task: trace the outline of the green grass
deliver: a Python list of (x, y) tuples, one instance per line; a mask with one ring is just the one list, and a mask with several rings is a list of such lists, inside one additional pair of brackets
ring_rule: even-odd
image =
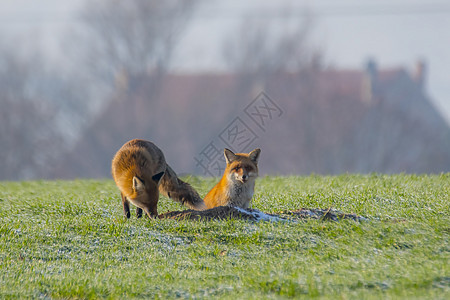
[[(207, 222), (137, 219), (124, 220), (118, 191), (111, 180), (0, 182), (0, 298), (123, 298), (215, 298), (236, 299), (287, 298), (372, 299), (389, 298), (450, 299), (449, 235), (450, 229), (450, 174), (428, 176), (406, 175), (375, 175), (359, 175), (292, 177), (262, 177), (257, 182), (253, 207), (265, 212), (276, 212), (301, 208), (332, 208), (368, 217), (369, 221), (359, 222), (344, 220), (337, 222), (314, 220), (295, 222), (250, 222), (235, 220)], [(187, 178), (204, 196), (217, 179)], [(158, 205), (159, 213), (183, 208), (163, 197)]]

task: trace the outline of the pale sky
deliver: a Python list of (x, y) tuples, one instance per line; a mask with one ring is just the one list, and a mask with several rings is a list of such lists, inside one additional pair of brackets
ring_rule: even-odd
[[(176, 52), (173, 68), (179, 71), (212, 71), (223, 68), (221, 49), (223, 45), (223, 39), (236, 29), (244, 17), (266, 18), (272, 22), (276, 22), (277, 16), (286, 3), (294, 13), (307, 7), (313, 14), (315, 25), (313, 36), (314, 43), (325, 52), (325, 61), (336, 68), (362, 68), (367, 58), (372, 57), (378, 62), (380, 68), (387, 67), (404, 67), (412, 70), (417, 59), (425, 59), (428, 65), (427, 92), (450, 121), (450, 1), (404, 0), (321, 0), (309, 1), (251, 0), (245, 1), (229, 0), (227, 1), (205, 1), (187, 29), (186, 33)], [(78, 21), (75, 15), (79, 7), (85, 4), (84, 0), (0, 0), (0, 35), (5, 36), (7, 41), (24, 38), (30, 43), (38, 43), (52, 56), (62, 55), (59, 46), (62, 35), (67, 35), (66, 29), (77, 25)]]

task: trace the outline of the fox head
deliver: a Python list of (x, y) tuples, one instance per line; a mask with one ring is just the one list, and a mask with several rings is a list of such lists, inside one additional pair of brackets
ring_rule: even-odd
[(164, 172), (160, 172), (152, 176), (151, 179), (144, 182), (142, 179), (136, 176), (133, 177), (133, 188), (135, 197), (133, 199), (129, 199), (133, 202), (150, 204), (150, 210), (156, 213), (156, 209), (159, 198), (159, 190), (158, 188), (161, 178), (164, 174)]
[(225, 148), (224, 153), (227, 165), (225, 172), (228, 176), (228, 178), (234, 182), (247, 183), (245, 182), (254, 181), (258, 175), (258, 168), (257, 164), (261, 150), (259, 148), (254, 150), (249, 153), (234, 153), (230, 150)]

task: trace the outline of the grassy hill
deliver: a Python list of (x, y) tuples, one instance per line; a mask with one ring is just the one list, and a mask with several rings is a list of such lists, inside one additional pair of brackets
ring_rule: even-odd
[[(48, 297), (53, 298), (211, 298), (240, 299), (321, 297), (346, 299), (412, 298), (448, 299), (450, 295), (450, 195), (450, 174), (434, 175), (358, 175), (291, 177), (264, 177), (257, 180), (253, 207), (267, 213), (304, 208), (330, 208), (367, 217), (367, 221), (342, 220), (338, 222), (314, 219), (296, 222), (206, 221), (150, 220), (146, 218), (124, 220), (119, 193), (112, 180), (0, 182), (0, 298)], [(192, 177), (186, 179), (204, 196), (217, 179)], [(162, 197), (158, 207), (159, 213), (183, 209), (180, 205)]]

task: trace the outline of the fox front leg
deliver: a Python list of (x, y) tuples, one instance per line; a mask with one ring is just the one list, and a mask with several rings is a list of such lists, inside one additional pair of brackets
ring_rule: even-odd
[(129, 203), (126, 197), (121, 193), (122, 201), (123, 205), (123, 209), (125, 217), (128, 219), (130, 218), (130, 210)]
[(141, 218), (142, 216), (142, 214), (143, 210), (141, 209), (142, 208), (136, 207), (136, 214), (137, 218)]

